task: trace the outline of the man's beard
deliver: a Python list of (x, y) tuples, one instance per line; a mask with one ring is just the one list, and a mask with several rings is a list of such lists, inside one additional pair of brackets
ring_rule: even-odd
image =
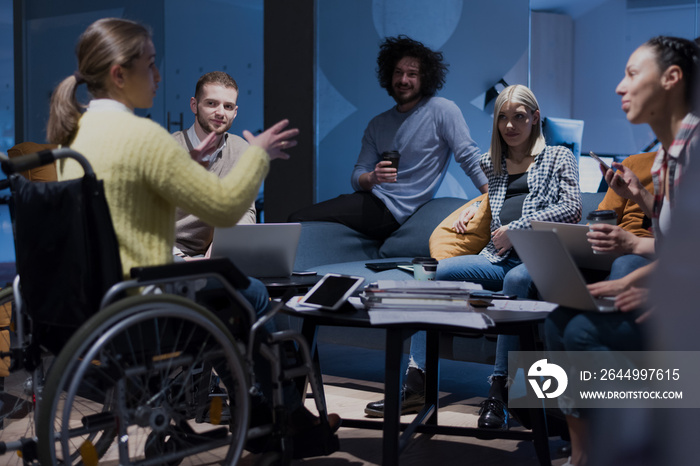
[(212, 132), (218, 135), (225, 133), (229, 129), (231, 125), (223, 125), (218, 128), (212, 127), (210, 121), (202, 117), (200, 113), (197, 113), (196, 117), (199, 124), (202, 129), (208, 134)]
[(400, 95), (396, 92), (396, 88), (392, 88), (392, 96), (399, 105), (403, 105), (409, 103), (417, 101), (422, 97), (420, 92), (417, 92), (404, 95)]

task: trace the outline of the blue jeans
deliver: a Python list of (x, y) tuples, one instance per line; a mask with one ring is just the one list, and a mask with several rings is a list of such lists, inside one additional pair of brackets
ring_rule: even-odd
[(244, 289), (238, 290), (241, 294), (252, 306), (255, 310), (257, 315), (259, 316), (263, 315), (267, 311), (271, 304), (268, 292), (264, 284), (259, 280), (252, 277), (248, 277), (250, 281), (250, 285)]
[[(267, 311), (271, 304), (268, 292), (264, 284), (259, 280), (252, 277), (248, 277), (251, 282), (247, 288), (237, 290), (251, 305), (255, 311), (257, 316), (261, 316)], [(218, 288), (222, 285), (214, 281), (210, 281), (204, 285), (207, 288), (211, 287)], [(183, 257), (177, 255), (173, 255), (174, 262), (186, 262)], [(191, 257), (200, 258), (205, 257), (202, 255), (193, 256)]]
[(627, 275), (633, 271), (646, 265), (652, 262), (652, 260), (638, 255), (630, 254), (621, 256), (614, 260), (613, 262), (608, 280), (613, 280), (621, 278)]
[[(643, 329), (634, 321), (639, 315), (633, 312), (600, 313), (574, 310), (567, 308), (558, 308), (551, 313), (545, 321), (544, 327), (545, 337), (545, 346), (548, 353), (553, 352), (587, 351), (587, 358), (599, 360), (598, 367), (620, 367), (619, 363), (611, 364), (606, 362), (611, 356), (611, 351), (641, 351), (645, 349), (645, 337)], [(564, 414), (576, 417), (587, 417), (587, 411), (571, 407), (571, 401), (566, 397), (562, 396), (558, 401), (560, 407)], [(554, 354), (549, 354), (553, 362), (563, 367), (571, 367), (570, 371), (576, 372), (577, 360), (564, 357), (562, 352), (556, 354), (567, 359), (562, 360), (556, 359)]]
[[(444, 259), (439, 262), (436, 276), (436, 280), (467, 281), (481, 284), (485, 289), (493, 291), (500, 291), (503, 286), (504, 279), (511, 269), (516, 268), (521, 263), (520, 259), (509, 257), (499, 263), (494, 264), (481, 255), (466, 255)], [(417, 332), (411, 338), (409, 367), (413, 367), (424, 371), (426, 362), (426, 332)], [(507, 369), (507, 351), (506, 353), (506, 371)]]
[[(526, 268), (525, 264), (520, 264), (510, 270), (504, 278), (503, 285), (503, 293), (507, 295), (514, 295), (522, 299), (537, 299), (537, 291), (530, 275)], [(494, 370), (492, 376), (507, 376), (508, 370), (508, 351), (518, 351), (520, 347), (519, 337), (515, 335), (498, 335), (495, 359)]]

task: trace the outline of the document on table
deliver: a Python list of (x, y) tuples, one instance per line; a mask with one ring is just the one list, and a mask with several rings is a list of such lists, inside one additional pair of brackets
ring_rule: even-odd
[(484, 288), (479, 284), (469, 282), (447, 281), (433, 280), (435, 281), (407, 280), (378, 280), (376, 289), (383, 290), (397, 290), (419, 292), (434, 292), (454, 290), (466, 291), (467, 290), (481, 290)]
[(530, 300), (513, 300), (493, 299), (490, 306), (486, 309), (490, 310), (530, 312), (550, 312), (557, 308), (559, 305), (550, 302)]
[(381, 325), (407, 323), (419, 323), (457, 326), (461, 327), (477, 329), (485, 329), (493, 325), (493, 321), (487, 316), (478, 312), (468, 311), (462, 312), (433, 310), (427, 311), (378, 309), (368, 311), (370, 322), (374, 325)]

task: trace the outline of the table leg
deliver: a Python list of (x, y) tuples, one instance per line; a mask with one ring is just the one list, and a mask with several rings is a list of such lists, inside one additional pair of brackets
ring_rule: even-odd
[(439, 375), (440, 371), (439, 354), (439, 332), (432, 330), (427, 332), (426, 347), (426, 362), (425, 387), (426, 405), (433, 405), (432, 413), (425, 424), (438, 425), (439, 388)]
[[(533, 443), (536, 451), (537, 456), (541, 465), (546, 466), (551, 465), (551, 460), (549, 448), (548, 433), (544, 405), (540, 408), (536, 408), (530, 409), (530, 413), (532, 420)], [(520, 333), (520, 347), (522, 351), (536, 351), (535, 339), (537, 331), (535, 326), (529, 326), (528, 331)], [(526, 387), (527, 391), (530, 388)]]
[[(316, 377), (321, 378), (321, 373), (320, 362), (317, 347), (317, 338), (318, 326), (309, 319), (303, 319), (302, 324), (301, 333), (309, 345), (309, 348)], [(297, 388), (304, 398), (306, 393), (308, 380), (307, 377), (299, 377), (296, 381)], [(321, 380), (320, 385), (321, 394), (319, 394), (325, 405), (325, 394), (322, 381)]]
[(403, 350), (403, 331), (399, 328), (387, 328), (386, 333), (385, 366), (385, 380), (383, 438), (382, 465), (387, 466), (398, 465), (400, 425), (400, 400), (401, 362)]

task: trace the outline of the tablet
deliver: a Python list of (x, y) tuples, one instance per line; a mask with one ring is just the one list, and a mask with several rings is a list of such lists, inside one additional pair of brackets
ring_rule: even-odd
[(352, 294), (356, 290), (361, 286), (364, 281), (363, 277), (345, 275), (329, 273), (324, 276), (298, 303), (312, 307), (329, 310), (336, 310), (340, 308)]

